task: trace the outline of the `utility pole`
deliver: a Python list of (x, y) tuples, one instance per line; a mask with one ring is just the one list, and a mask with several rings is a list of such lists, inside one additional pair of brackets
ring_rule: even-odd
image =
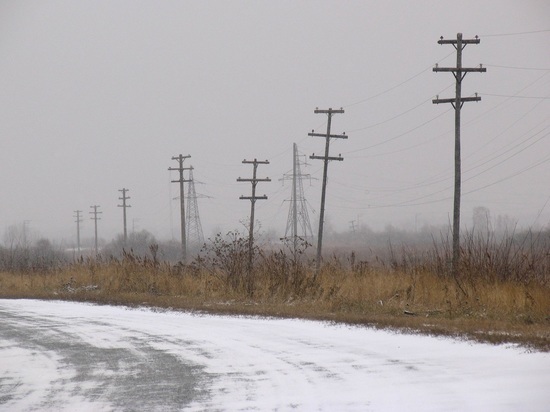
[(302, 174), (301, 169), (297, 144), (293, 143), (293, 165), (292, 174), (287, 174), (283, 175), (282, 181), (288, 180), (292, 180), (292, 191), (286, 229), (285, 232), (285, 239), (289, 234), (293, 241), (293, 250), (294, 260), (297, 256), (298, 240), (300, 229), (303, 237), (306, 238), (308, 237), (313, 238), (313, 232), (311, 228), (306, 201), (303, 188), (302, 180), (311, 178), (310, 174)]
[(453, 233), (453, 252), (451, 266), (452, 273), (455, 278), (458, 274), (458, 267), (460, 256), (460, 214), (461, 192), (461, 154), (460, 131), (460, 114), (462, 106), (464, 102), (479, 101), (482, 99), (476, 93), (475, 97), (461, 97), (461, 91), (462, 81), (467, 73), (472, 72), (486, 72), (486, 69), (481, 66), (474, 68), (466, 68), (462, 67), (462, 50), (469, 44), (479, 44), (480, 40), (477, 35), (474, 39), (463, 39), (462, 33), (457, 33), (457, 40), (444, 40), (442, 36), (437, 44), (451, 44), (457, 51), (456, 67), (439, 67), (436, 65), (433, 69), (434, 72), (451, 72), (455, 78), (456, 82), (456, 92), (454, 98), (440, 99), (437, 95), (432, 104), (449, 103), (455, 108), (455, 151), (454, 162), (455, 166), (454, 187)]
[(77, 225), (77, 248), (79, 255), (81, 251), (80, 234), (80, 223), (83, 222), (81, 215), (82, 211), (80, 210), (76, 210), (75, 212), (74, 210), (75, 216), (72, 216), (76, 219), (75, 222)]
[(182, 259), (185, 264), (187, 257), (186, 233), (185, 224), (185, 215), (184, 192), (184, 182), (188, 182), (188, 180), (185, 180), (183, 174), (184, 170), (188, 170), (190, 168), (184, 168), (183, 165), (184, 160), (191, 157), (190, 155), (184, 156), (180, 154), (172, 159), (178, 161), (178, 167), (174, 168), (171, 167), (167, 170), (174, 171), (179, 171), (179, 179), (170, 181), (173, 183), (179, 183), (180, 193), (180, 204), (181, 226)]
[(326, 134), (315, 133), (313, 132), (307, 134), (310, 136), (325, 137), (326, 140), (325, 145), (325, 152), (324, 156), (316, 156), (313, 154), (309, 159), (318, 159), (324, 161), (323, 176), (321, 201), (318, 236), (317, 250), (316, 269), (314, 280), (319, 272), (321, 261), (322, 243), (324, 219), (325, 207), (326, 190), (328, 166), (328, 162), (332, 160), (344, 161), (340, 154), (338, 157), (330, 157), (329, 152), (330, 138), (337, 138), (346, 139), (349, 137), (344, 133), (341, 135), (331, 135), (331, 119), (334, 114), (343, 114), (344, 112), (343, 108), (337, 109), (330, 108), (327, 110), (323, 110), (315, 109), (314, 114), (327, 114), (328, 119), (327, 124), (327, 129)]
[(94, 205), (89, 207), (93, 209), (93, 211), (88, 212), (94, 216), (90, 218), (94, 220), (95, 228), (95, 252), (97, 258), (98, 252), (98, 239), (97, 222), (98, 220), (102, 220), (97, 216), (103, 212), (98, 212), (99, 205)]
[(127, 191), (128, 193), (129, 189), (124, 188), (120, 190), (117, 191), (122, 192), (122, 197), (119, 197), (119, 200), (122, 200), (122, 205), (117, 205), (118, 207), (122, 207), (123, 209), (123, 224), (124, 231), (123, 233), (124, 243), (126, 246), (127, 240), (127, 223), (126, 208), (132, 207), (125, 202), (131, 198), (125, 195)]
[(350, 229), (353, 235), (357, 234), (356, 233), (356, 228), (355, 224), (356, 222), (357, 221), (353, 220), (349, 222), (350, 224)]
[(265, 194), (262, 196), (256, 196), (256, 186), (258, 182), (269, 182), (272, 180), (269, 178), (257, 178), (257, 168), (259, 164), (269, 164), (268, 160), (263, 161), (259, 161), (255, 158), (253, 161), (243, 160), (242, 163), (245, 164), (253, 164), (253, 177), (250, 179), (242, 179), (240, 176), (237, 180), (237, 182), (250, 182), (252, 185), (252, 192), (251, 196), (240, 196), (241, 200), (251, 200), (251, 209), (249, 231), (249, 260), (248, 265), (249, 275), (252, 271), (253, 259), (254, 226), (254, 220), (255, 204), (256, 200), (265, 200), (268, 198)]

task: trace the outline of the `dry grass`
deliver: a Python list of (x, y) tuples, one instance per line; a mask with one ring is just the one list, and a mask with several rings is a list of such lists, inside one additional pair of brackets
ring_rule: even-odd
[(404, 329), (426, 333), (450, 335), (497, 343), (515, 343), (545, 351), (550, 351), (550, 286), (541, 283), (498, 279), (461, 279), (460, 288), (454, 279), (423, 268), (406, 270), (365, 266), (347, 267), (337, 259), (327, 262), (315, 282), (308, 264), (294, 263), (285, 253), (259, 253), (253, 274), (247, 274), (245, 268), (246, 256), (242, 252), (243, 244), (236, 238), (235, 243), (206, 255), (189, 266), (172, 265), (127, 254), (120, 260), (98, 261), (90, 260), (39, 272), (0, 272), (0, 298), (34, 298), (80, 300), (115, 304), (144, 305), (221, 313), (237, 313), (267, 316), (299, 317)]

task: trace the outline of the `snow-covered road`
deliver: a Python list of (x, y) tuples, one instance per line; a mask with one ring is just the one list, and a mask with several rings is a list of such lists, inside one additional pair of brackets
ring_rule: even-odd
[(219, 410), (382, 411), (550, 411), (550, 353), (529, 353), (522, 348), (486, 345), (425, 336), (399, 334), (360, 327), (353, 327), (316, 322), (199, 315), (74, 303), (25, 300), (0, 300), (0, 411), (190, 410), (211, 411)]

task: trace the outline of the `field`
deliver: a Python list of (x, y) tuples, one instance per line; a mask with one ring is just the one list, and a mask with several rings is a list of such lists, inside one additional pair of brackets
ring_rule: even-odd
[(189, 264), (172, 264), (158, 259), (158, 248), (152, 244), (149, 256), (139, 256), (127, 251), (120, 257), (80, 259), (70, 263), (15, 270), (5, 270), (0, 273), (0, 297), (56, 299), (195, 310), (213, 313), (238, 314), (316, 319), (400, 329), (438, 335), (445, 335), (496, 343), (516, 343), (539, 350), (550, 351), (550, 285), (548, 268), (550, 255), (545, 248), (505, 243), (465, 243), (459, 274), (453, 277), (445, 267), (447, 249), (434, 248), (421, 259), (418, 255), (404, 249), (397, 253), (393, 249), (386, 263), (361, 261), (352, 253), (326, 259), (319, 273), (315, 272), (313, 262), (303, 250), (297, 255), (274, 249), (256, 249), (253, 269), (248, 268), (247, 240), (234, 235), (227, 237), (218, 236)]

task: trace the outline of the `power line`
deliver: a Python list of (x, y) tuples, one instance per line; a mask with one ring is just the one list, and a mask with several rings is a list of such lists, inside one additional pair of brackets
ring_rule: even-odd
[(492, 183), (490, 183), (484, 186), (474, 189), (470, 190), (464, 194), (469, 194), (486, 188), (518, 176), (530, 170), (550, 161), (550, 157), (548, 157), (524, 169), (507, 176), (500, 179)]
[[(475, 152), (479, 152), (482, 149), (489, 145), (498, 138), (507, 132), (511, 130), (513, 126), (514, 126), (522, 120), (528, 115), (534, 111), (534, 109), (542, 103), (542, 101), (539, 101), (531, 108), (521, 116), (508, 125), (501, 131), (493, 137), (487, 141), (481, 146), (477, 148)], [(518, 137), (522, 137), (526, 135), (538, 127), (549, 120), (544, 118), (534, 126), (519, 136)], [(467, 158), (472, 157), (474, 153), (473, 153), (465, 157)], [(498, 150), (504, 149), (508, 145), (505, 145)]]
[(510, 36), (521, 35), (536, 34), (541, 33), (550, 32), (550, 29), (543, 29), (541, 30), (532, 31), (518, 32), (505, 33), (493, 34), (481, 34), (481, 36), (486, 37), (491, 37)]
[[(429, 204), (439, 203), (451, 199), (451, 195), (438, 199), (424, 202), (408, 203), (413, 201), (428, 197), (449, 189), (447, 187), (446, 189), (415, 199), (405, 202), (381, 205), (369, 205), (365, 207), (354, 207), (334, 206), (338, 208), (354, 210), (375, 209), (398, 207), (402, 207), (419, 206)], [(463, 194), (466, 195), (479, 191), (498, 184), (510, 179), (514, 178), (545, 163), (550, 162), (550, 157), (547, 157), (539, 162), (519, 171), (504, 177), (498, 180), (480, 187), (470, 190)]]
[[(421, 188), (427, 187), (447, 181), (451, 176), (447, 174), (436, 173), (437, 174), (419, 183), (412, 186), (390, 189), (380, 189), (354, 188), (354, 190), (367, 190), (370, 192), (400, 193), (413, 190), (417, 190)], [(548, 128), (548, 126), (521, 141), (517, 143), (512, 147), (503, 152), (465, 170), (466, 174), (486, 164), (503, 156), (513, 150), (528, 142)], [(525, 147), (509, 156), (505, 159), (494, 165), (472, 176), (468, 177), (465, 181), (470, 180), (480, 175), (514, 157), (541, 140), (548, 135), (544, 135)], [(406, 201), (407, 202), (413, 201), (432, 196), (453, 187), (449, 186), (444, 189), (433, 192), (425, 196)], [(388, 194), (382, 195), (372, 200), (387, 198)], [(544, 120), (536, 126), (528, 130), (531, 131), (547, 120)], [(338, 181), (338, 185), (349, 187), (349, 186)], [(501, 135), (505, 130), (498, 135)], [(432, 179), (437, 178), (436, 181)], [(516, 120), (513, 124), (517, 122)]]
[(350, 130), (350, 132), (354, 132), (366, 130), (383, 124), (387, 123), (400, 117), (414, 110), (432, 100), (432, 97), (428, 98), (428, 99), (424, 100), (418, 104), (392, 117), (382, 121), (375, 123), (359, 128)]
[[(475, 123), (478, 119), (482, 118), (491, 112), (503, 105), (507, 102), (511, 100), (513, 96), (511, 96), (485, 111), (465, 123), (466, 126)], [(550, 73), (544, 73), (533, 81), (529, 83), (525, 86), (513, 94), (515, 96), (522, 92), (526, 90)], [(541, 100), (539, 104), (543, 101)]]
[[(451, 186), (445, 188), (417, 198), (398, 203), (379, 205), (370, 205), (367, 207), (347, 207), (347, 209), (358, 209), (379, 208), (402, 207), (417, 206), (421, 205), (437, 203), (451, 199), (451, 196), (447, 196), (439, 199), (423, 202), (411, 203), (412, 202), (430, 197), (437, 194), (448, 190)], [(546, 157), (540, 161), (523, 169), (508, 175), (497, 180), (477, 188), (468, 191), (463, 194), (466, 195), (476, 192), (495, 185), (516, 177), (524, 173), (550, 161), (550, 157)], [(465, 181), (469, 181), (480, 174), (467, 178)]]
[[(364, 130), (368, 129), (387, 123), (400, 117), (420, 107), (428, 102), (432, 101), (432, 97), (428, 98), (429, 99), (424, 100), (418, 104), (392, 117), (382, 121), (363, 127), (355, 129), (349, 130), (351, 132), (355, 132)], [(451, 87), (454, 83), (451, 83), (451, 84), (440, 91), (439, 93), (441, 93)]]
[[(516, 144), (512, 147), (506, 150), (502, 153), (491, 158), (481, 163), (470, 168), (466, 172), (479, 168), (492, 161), (495, 160), (527, 142), (545, 130), (550, 126), (548, 126), (526, 139)], [(514, 157), (535, 144), (543, 139), (549, 135), (548, 133), (540, 137), (523, 148), (490, 167), (491, 168), (486, 169), (478, 174), (469, 178), (475, 177), (493, 168)]]
[(550, 68), (541, 68), (527, 67), (509, 66), (501, 65), (497, 65), (485, 64), (485, 66), (493, 68), (501, 68), (519, 70), (541, 71), (550, 71)]
[(544, 204), (537, 215), (534, 221), (533, 222), (532, 226), (534, 226), (542, 214), (544, 210), (550, 201), (550, 196), (548, 196), (548, 197)]
[(431, 66), (427, 67), (429, 68), (424, 69), (411, 77), (394, 86), (391, 87), (381, 92), (368, 97), (350, 104), (343, 106), (343, 107), (347, 108), (360, 104), (378, 97), (383, 95), (403, 85), (419, 76), (424, 73), (430, 69), (431, 69)]
[[(405, 84), (419, 76), (432, 68), (431, 64), (430, 66), (424, 69), (412, 76), (394, 86), (391, 87), (379, 93), (370, 96), (361, 100), (343, 106), (344, 108), (348, 108), (373, 99), (377, 97), (381, 96)], [(453, 51), (436, 62), (439, 63), (447, 58), (453, 54)]]
[(385, 144), (404, 136), (414, 131), (419, 129), (424, 126), (441, 117), (453, 109), (448, 109), (448, 110), (424, 122), (419, 125), (412, 128), (404, 132), (390, 138), (374, 144), (361, 148), (352, 150), (344, 153), (345, 154), (355, 153), (363, 151)]
[(533, 99), (550, 100), (550, 96), (527, 96), (511, 95), (495, 94), (485, 93), (481, 93), (482, 95), (487, 96), (499, 97), (512, 98), (531, 99)]
[[(464, 182), (469, 181), (483, 174), (508, 160), (522, 152), (544, 138), (550, 135), (550, 133), (547, 133), (525, 147), (497, 163), (465, 179)], [(408, 206), (425, 204), (427, 203), (416, 203), (412, 204), (409, 202), (413, 202), (427, 198), (448, 190), (453, 186), (448, 186), (444, 188), (416, 198), (398, 203), (385, 205), (389, 207), (400, 206)], [(545, 128), (516, 145), (512, 148), (501, 154), (483, 163), (470, 168), (465, 171), (467, 173), (493, 160), (494, 160), (524, 143), (537, 135), (546, 129)], [(434, 184), (443, 182), (449, 178), (447, 177), (425, 185), (416, 185), (416, 186), (395, 191), (416, 190), (422, 187), (430, 186)], [(501, 180), (483, 187), (489, 187), (501, 181)], [(446, 197), (445, 199), (438, 200), (434, 202), (450, 199), (450, 197)], [(537, 165), (547, 162), (545, 160)], [(481, 190), (482, 188), (476, 189), (473, 191)], [(473, 193), (471, 191), (466, 193)], [(526, 169), (530, 171), (530, 168)], [(514, 175), (510, 177), (516, 177)]]
[[(449, 110), (432, 118), (425, 122), (389, 139), (383, 141), (369, 146), (345, 152), (343, 153), (346, 154), (354, 153), (364, 151), (392, 141), (412, 132), (430, 123), (443, 115), (452, 109)], [(392, 154), (408, 150), (419, 146), (428, 142), (426, 142), (408, 147), (385, 153), (375, 155), (361, 156), (354, 156), (349, 158), (365, 158), (376, 157), (378, 156)], [(466, 127), (483, 117), (506, 102), (501, 102), (480, 114), (464, 124)], [(519, 93), (526, 89), (548, 74), (547, 72), (533, 81), (517, 92)], [(385, 122), (386, 121), (363, 128), (351, 130), (351, 132), (357, 131), (369, 128)], [(445, 132), (430, 140), (429, 141), (436, 139), (447, 133)], [(508, 100), (517, 96), (513, 95), (508, 97)], [(394, 117), (400, 117), (398, 115)]]

